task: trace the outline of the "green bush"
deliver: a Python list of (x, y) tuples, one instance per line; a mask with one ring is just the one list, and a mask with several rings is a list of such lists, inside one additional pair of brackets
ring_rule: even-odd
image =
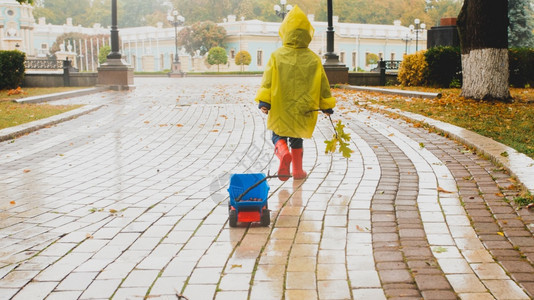
[(429, 86), (447, 88), (449, 87), (461, 85), (462, 76), (461, 57), (460, 49), (456, 47), (446, 46), (439, 46), (437, 47), (429, 48), (424, 54), (428, 66), (426, 76), (427, 82)]
[(509, 67), (510, 75), (509, 79), (510, 85), (520, 88), (527, 86), (534, 87), (534, 49), (530, 48), (513, 48), (509, 50)]
[(98, 58), (99, 64), (103, 64), (104, 63), (107, 61), (107, 57), (111, 52), (111, 47), (108, 45), (101, 47), (99, 51)]
[(380, 59), (378, 55), (373, 53), (370, 53), (366, 54), (366, 64), (369, 65), (374, 65), (378, 64), (378, 63)]
[(218, 70), (216, 71), (219, 71), (219, 65), (221, 64), (225, 64), (228, 62), (228, 58), (225, 49), (221, 47), (214, 47), (209, 50), (207, 60), (210, 65), (217, 65)]
[(5, 89), (14, 89), (18, 87), (22, 84), (24, 78), (25, 68), (24, 64), (25, 58), (25, 53), (21, 52), (17, 50), (11, 51), (0, 51), (0, 90)]

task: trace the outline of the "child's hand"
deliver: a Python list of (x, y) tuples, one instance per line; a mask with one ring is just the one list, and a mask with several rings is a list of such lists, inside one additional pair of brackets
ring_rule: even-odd
[(329, 108), (331, 109), (327, 109), (321, 110), (322, 112), (323, 113), (327, 116), (329, 116), (333, 114), (334, 113), (333, 109)]
[(270, 103), (267, 103), (260, 100), (258, 106), (258, 107), (264, 114), (268, 114), (269, 111), (271, 107)]

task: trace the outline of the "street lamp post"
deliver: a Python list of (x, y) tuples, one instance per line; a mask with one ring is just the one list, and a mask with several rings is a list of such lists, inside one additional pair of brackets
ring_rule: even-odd
[(326, 52), (324, 56), (326, 58), (323, 66), (330, 84), (344, 83), (348, 83), (348, 68), (344, 64), (339, 61), (339, 57), (334, 51), (334, 37), (333, 14), (333, 9), (332, 0), (327, 0), (327, 10), (328, 25), (326, 33), (327, 43)]
[(273, 6), (276, 13), (276, 15), (281, 17), (282, 19), (283, 20), (287, 14), (292, 8), (292, 5), (288, 4), (287, 5), (287, 0), (280, 0), (280, 5), (277, 4)]
[(404, 38), (403, 39), (405, 42), (405, 54), (408, 54), (408, 42), (412, 40), (412, 38), (411, 38), (409, 33), (406, 33)]
[(426, 26), (425, 24), (420, 22), (420, 19), (416, 19), (414, 20), (415, 26), (413, 24), (409, 26), (409, 28), (412, 33), (415, 32), (416, 40), (416, 53), (418, 50), (418, 45), (419, 33), (421, 33), (422, 34), (425, 30)]
[[(131, 67), (122, 60), (122, 55), (119, 51), (119, 37), (117, 11), (117, 0), (112, 0), (111, 5), (111, 37), (110, 35), (111, 43), (111, 51), (107, 57), (107, 61), (98, 68), (98, 81), (97, 85), (102, 86), (106, 86), (111, 89), (116, 90), (131, 90), (135, 89), (134, 82), (134, 75), (133, 68)], [(86, 57), (86, 67), (87, 65), (87, 54)]]
[(121, 59), (122, 57), (121, 53), (119, 51), (119, 34), (118, 29), (117, 4), (117, 0), (113, 0), (112, 3), (112, 15), (111, 36), (110, 34), (111, 40), (111, 52), (108, 54), (107, 59)]
[(177, 36), (178, 32), (177, 28), (184, 23), (185, 19), (183, 16), (179, 15), (178, 11), (174, 10), (171, 16), (170, 14), (167, 18), (170, 24), (174, 26), (175, 30), (175, 54), (174, 59), (172, 65), (172, 70), (169, 74), (169, 77), (183, 77), (183, 73), (181, 70), (181, 64), (179, 59), (178, 48), (178, 41)]

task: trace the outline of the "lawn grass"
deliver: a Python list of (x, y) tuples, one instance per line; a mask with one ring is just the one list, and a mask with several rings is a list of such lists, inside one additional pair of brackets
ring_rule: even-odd
[[(369, 93), (369, 99), (360, 99), (374, 103), (415, 113), (458, 126), (467, 129), (505, 144), (534, 159), (534, 88), (522, 89), (511, 88), (511, 94), (515, 101), (511, 103), (506, 103), (494, 101), (481, 101), (466, 99), (460, 96), (461, 89), (408, 88), (403, 89), (441, 93), (443, 97), (436, 99), (413, 98), (375, 93)], [(342, 93), (351, 93), (346, 90)]]
[(79, 107), (82, 105), (62, 105), (40, 104), (25, 104), (13, 102), (15, 100), (20, 98), (48, 94), (75, 90), (81, 88), (29, 88), (24, 90), (23, 88), (24, 94), (20, 94), (7, 96), (8, 91), (4, 90), (0, 91), (0, 129), (11, 127), (56, 115)]

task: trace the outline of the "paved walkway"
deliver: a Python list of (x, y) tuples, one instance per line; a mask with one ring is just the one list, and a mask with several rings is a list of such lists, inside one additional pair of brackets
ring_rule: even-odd
[(516, 191), (515, 182), (505, 171), (458, 143), (424, 129), (353, 106), (352, 101), (365, 99), (363, 92), (341, 100), (333, 118), (343, 120), (352, 136), (353, 158), (346, 160), (340, 154), (324, 155), (324, 141), (332, 136), (331, 124), (321, 117), (313, 139), (305, 141), (305, 167), (310, 177), (304, 181), (270, 181), (271, 227), (245, 226), (230, 228), (227, 221), (227, 180), (230, 173), (275, 171), (277, 163), (265, 124), (265, 118), (251, 102), (261, 78), (136, 78), (137, 89), (132, 92), (107, 92), (58, 101), (54, 103), (83, 103), (103, 107), (82, 116), (0, 144), (0, 299), (177, 299), (176, 293), (191, 299), (530, 299), (534, 294), (534, 214), (524, 209), (516, 210), (509, 200)]

